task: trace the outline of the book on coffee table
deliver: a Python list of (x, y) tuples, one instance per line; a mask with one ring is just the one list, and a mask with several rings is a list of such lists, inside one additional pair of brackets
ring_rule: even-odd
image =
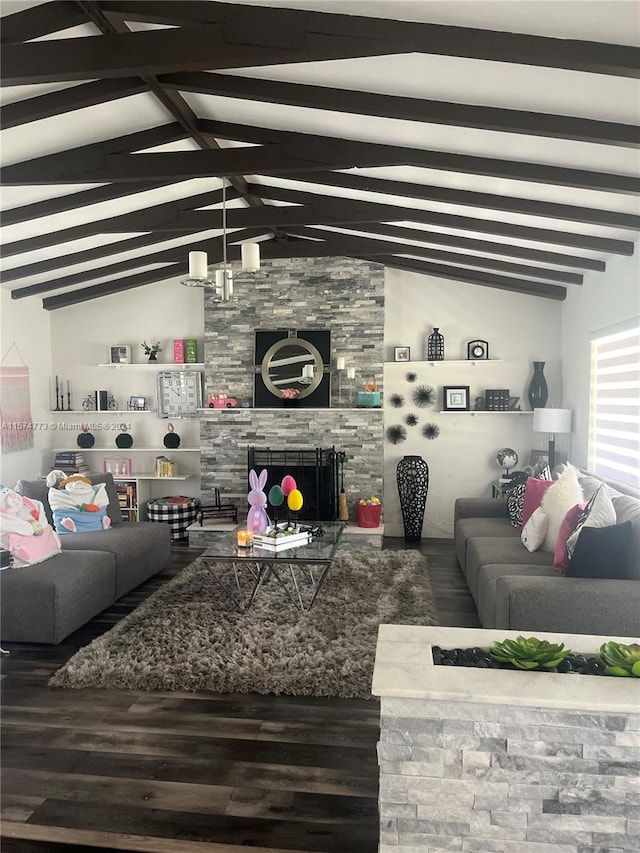
[(283, 527), (278, 526), (277, 533), (275, 528), (270, 528), (263, 534), (255, 534), (253, 540), (254, 547), (264, 548), (277, 551), (310, 543), (312, 537), (310, 531), (301, 531), (297, 528), (291, 528), (287, 530)]

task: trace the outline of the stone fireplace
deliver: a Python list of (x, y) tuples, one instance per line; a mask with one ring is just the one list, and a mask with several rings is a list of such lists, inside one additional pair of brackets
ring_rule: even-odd
[[(372, 376), (383, 390), (384, 266), (349, 258), (305, 258), (265, 261), (258, 276), (244, 276), (238, 271), (234, 286), (238, 302), (218, 304), (205, 292), (205, 395), (223, 392), (239, 400), (239, 408), (209, 409), (202, 415), (200, 430), (203, 502), (211, 499), (216, 486), (224, 498), (233, 498), (240, 504), (249, 489), (247, 477), (247, 456), (249, 447), (264, 451), (274, 447), (290, 450), (333, 447), (345, 453), (344, 478), (351, 519), (355, 519), (357, 498), (383, 494), (383, 409), (355, 408), (355, 395)], [(257, 329), (328, 329), (331, 333), (330, 408), (253, 408), (253, 394), (255, 370), (254, 342)], [(349, 384), (342, 376), (339, 384), (335, 369), (338, 356), (355, 369), (355, 380)]]

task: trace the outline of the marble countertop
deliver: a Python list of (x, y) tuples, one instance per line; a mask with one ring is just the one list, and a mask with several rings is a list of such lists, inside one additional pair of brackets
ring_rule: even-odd
[(440, 700), (586, 710), (598, 712), (619, 712), (640, 714), (640, 679), (604, 677), (458, 667), (434, 666), (431, 654), (432, 644), (447, 648), (489, 647), (493, 642), (524, 635), (559, 643), (576, 653), (595, 654), (602, 643), (611, 640), (627, 643), (638, 642), (638, 638), (461, 628), (388, 625), (380, 625), (372, 686), (374, 696), (434, 700)]

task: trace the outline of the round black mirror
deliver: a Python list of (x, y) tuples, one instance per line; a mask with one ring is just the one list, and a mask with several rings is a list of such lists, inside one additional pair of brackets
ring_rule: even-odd
[(274, 343), (264, 355), (261, 366), (261, 374), (265, 387), (275, 396), (282, 399), (301, 399), (310, 395), (321, 383), (323, 376), (323, 362), (319, 351), (313, 344), (301, 338), (290, 337)]

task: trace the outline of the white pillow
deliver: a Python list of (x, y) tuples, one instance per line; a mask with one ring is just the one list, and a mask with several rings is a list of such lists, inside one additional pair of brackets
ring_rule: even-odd
[(526, 547), (529, 552), (534, 552), (544, 543), (548, 522), (548, 517), (539, 506), (530, 517), (524, 527), (521, 534), (521, 542)]
[(554, 484), (545, 492), (540, 505), (543, 511), (548, 516), (547, 528), (542, 550), (554, 553), (559, 532), (566, 513), (574, 506), (583, 500), (583, 493), (578, 478), (578, 471), (574, 466), (567, 464)]
[(604, 483), (594, 493), (580, 517), (574, 529), (567, 539), (567, 552), (570, 560), (575, 549), (578, 538), (583, 527), (607, 527), (616, 524), (616, 512), (611, 498)]

